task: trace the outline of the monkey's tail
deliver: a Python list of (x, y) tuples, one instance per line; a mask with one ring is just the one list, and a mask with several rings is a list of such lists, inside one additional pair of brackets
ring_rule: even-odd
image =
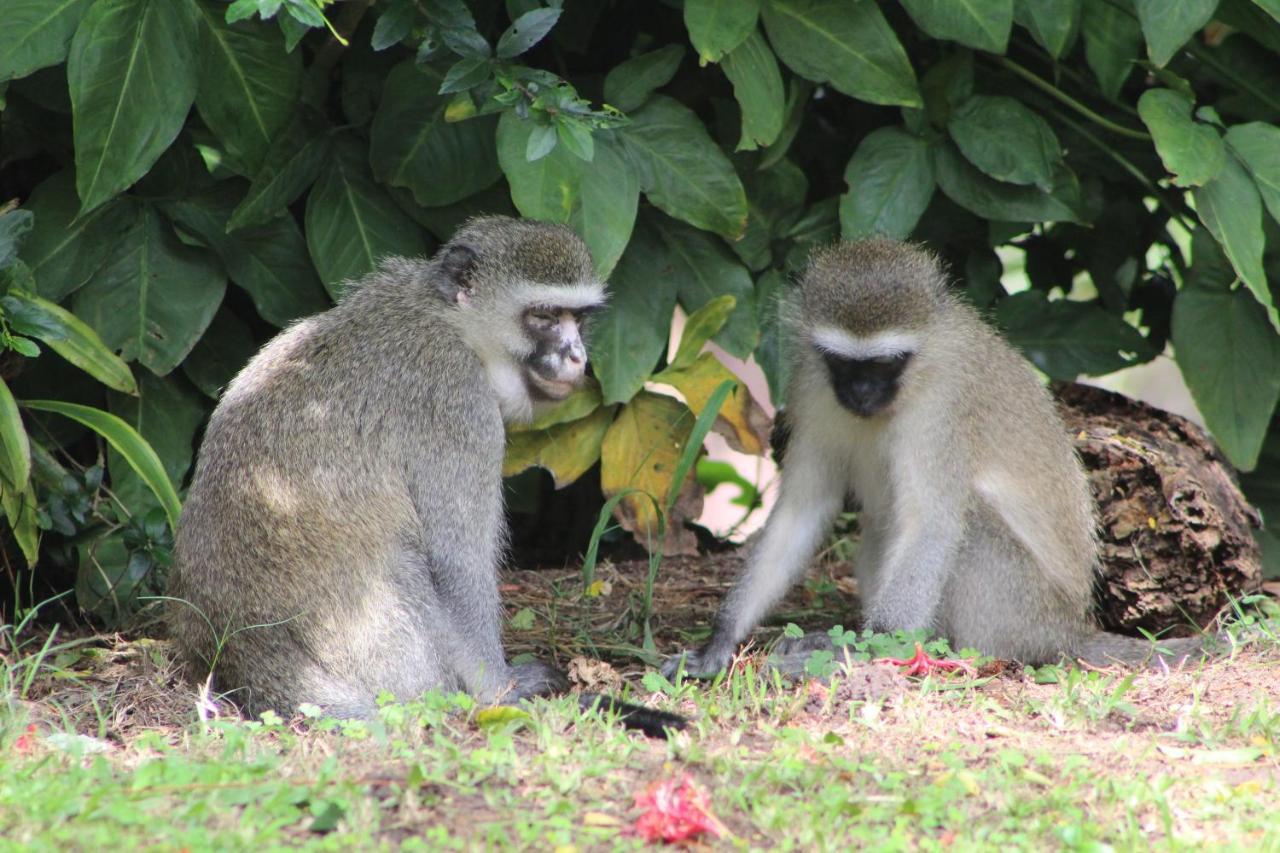
[(1197, 663), (1210, 655), (1212, 638), (1208, 636), (1148, 640), (1100, 631), (1096, 631), (1079, 642), (1073, 652), (1073, 657), (1095, 665), (1125, 664), (1129, 666), (1159, 668)]
[(619, 720), (625, 728), (638, 730), (649, 737), (667, 739), (669, 730), (684, 730), (689, 719), (676, 713), (662, 711), (623, 701), (608, 695), (593, 693), (580, 693), (579, 698), (580, 707), (585, 711), (594, 711), (601, 710), (618, 715)]

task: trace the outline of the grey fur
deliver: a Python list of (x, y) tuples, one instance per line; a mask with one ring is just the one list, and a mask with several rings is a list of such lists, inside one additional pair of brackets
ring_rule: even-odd
[[(882, 631), (924, 629), (949, 639), (954, 648), (972, 647), (991, 655), (1037, 664), (1077, 656), (1099, 663), (1143, 661), (1153, 654), (1150, 642), (1100, 632), (1089, 613), (1097, 560), (1094, 503), (1084, 474), (1050, 396), (1024, 359), (948, 288), (938, 260), (922, 248), (883, 239), (841, 244), (817, 253), (784, 310), (792, 343), (788, 409), (791, 431), (779, 498), (754, 554), (720, 609), (712, 638), (703, 649), (668, 660), (666, 671), (708, 676), (724, 668), (739, 645), (809, 563), (848, 493), (860, 499), (862, 537), (855, 563), (866, 626)], [(823, 326), (858, 338), (895, 333), (913, 349), (893, 402), (881, 414), (860, 418), (838, 405), (814, 335)], [(1199, 639), (1162, 642), (1175, 657), (1199, 650)]]
[[(505, 545), (501, 470), (505, 447), (504, 417), (528, 416), (527, 387), (495, 388), (495, 377), (527, 381), (522, 366), (533, 350), (520, 325), (521, 286), (600, 288), (582, 240), (563, 227), (496, 217), (472, 220), (431, 260), (389, 259), (347, 293), (335, 308), (297, 323), (268, 343), (227, 388), (209, 423), (178, 532), (170, 584), (172, 635), (192, 673), (200, 678), (214, 666), (215, 685), (253, 714), (269, 708), (286, 713), (309, 701), (338, 716), (368, 716), (381, 689), (406, 699), (430, 688), (463, 689), (485, 702), (548, 692), (565, 684), (555, 671), (538, 663), (512, 669), (503, 656), (497, 571)], [(442, 265), (460, 245), (473, 262), (460, 282)]]

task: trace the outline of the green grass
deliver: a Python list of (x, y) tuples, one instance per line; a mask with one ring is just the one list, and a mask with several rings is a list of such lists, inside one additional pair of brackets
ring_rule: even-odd
[[(540, 701), (527, 714), (489, 725), (467, 697), (429, 694), (418, 702), (384, 706), (375, 721), (356, 723), (310, 718), (198, 722), (190, 712), (172, 724), (102, 739), (103, 723), (81, 724), (82, 738), (66, 717), (11, 691), (0, 709), (0, 850), (130, 849), (255, 850), (297, 845), (317, 849), (612, 849), (644, 846), (626, 831), (638, 814), (633, 798), (654, 780), (688, 772), (709, 791), (713, 810), (734, 834), (717, 846), (816, 849), (1190, 849), (1209, 844), (1251, 850), (1278, 844), (1277, 747), (1280, 743), (1280, 681), (1274, 677), (1275, 647), (1265, 638), (1229, 660), (1174, 675), (1062, 671), (1054, 684), (1013, 672), (967, 685), (947, 679), (882, 684), (867, 698), (850, 698), (868, 679), (862, 664), (847, 672), (848, 688), (789, 687), (749, 666), (712, 685), (662, 685), (665, 691), (633, 696), (695, 715), (691, 729), (667, 744), (632, 735), (606, 720), (581, 717), (571, 699)], [(68, 676), (39, 646), (4, 666), (7, 688)], [(37, 716), (36, 737), (19, 742)]]

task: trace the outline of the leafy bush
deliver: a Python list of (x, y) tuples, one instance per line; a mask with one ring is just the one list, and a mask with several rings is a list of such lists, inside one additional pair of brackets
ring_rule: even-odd
[[(13, 541), (24, 556), (79, 566), (81, 604), (122, 613), (165, 563), (177, 484), (189, 474), (196, 439), (220, 388), (275, 329), (326, 306), (383, 255), (428, 253), (470, 214), (503, 212), (569, 223), (586, 240), (615, 293), (590, 345), (598, 383), (513, 439), (507, 472), (538, 464), (566, 483), (600, 462), (603, 489), (665, 495), (694, 418), (728, 371), (701, 347), (709, 337), (735, 357), (755, 356), (778, 399), (785, 380), (774, 299), (817, 243), (877, 233), (927, 242), (947, 260), (967, 295), (1051, 378), (1101, 375), (1172, 352), (1215, 437), (1241, 470), (1280, 460), (1280, 430), (1270, 428), (1280, 388), (1280, 335), (1273, 286), (1280, 278), (1280, 4), (1273, 0), (901, 0), (634, 0), (429, 0), (5, 0), (0, 42), (0, 198), (18, 200), (0, 215), (0, 346), (0, 492)], [(743, 388), (721, 410), (720, 428), (747, 451), (762, 451), (758, 412)], [(1245, 482), (1265, 511), (1280, 513), (1274, 466), (1262, 465)], [(621, 500), (619, 517), (635, 531), (653, 523), (649, 500)], [(665, 359), (675, 306), (693, 315), (678, 355)], [(1030, 287), (1010, 294), (1001, 281), (1019, 265)], [(645, 388), (653, 380), (679, 388), (683, 402)], [(91, 466), (102, 458), (109, 496)], [(83, 425), (106, 437), (105, 455)]]

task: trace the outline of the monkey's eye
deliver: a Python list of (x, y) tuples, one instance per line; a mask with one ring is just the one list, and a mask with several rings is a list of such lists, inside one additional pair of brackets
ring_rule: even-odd
[(556, 324), (559, 319), (557, 313), (549, 309), (532, 309), (526, 313), (526, 319), (532, 323), (541, 326), (548, 326)]

